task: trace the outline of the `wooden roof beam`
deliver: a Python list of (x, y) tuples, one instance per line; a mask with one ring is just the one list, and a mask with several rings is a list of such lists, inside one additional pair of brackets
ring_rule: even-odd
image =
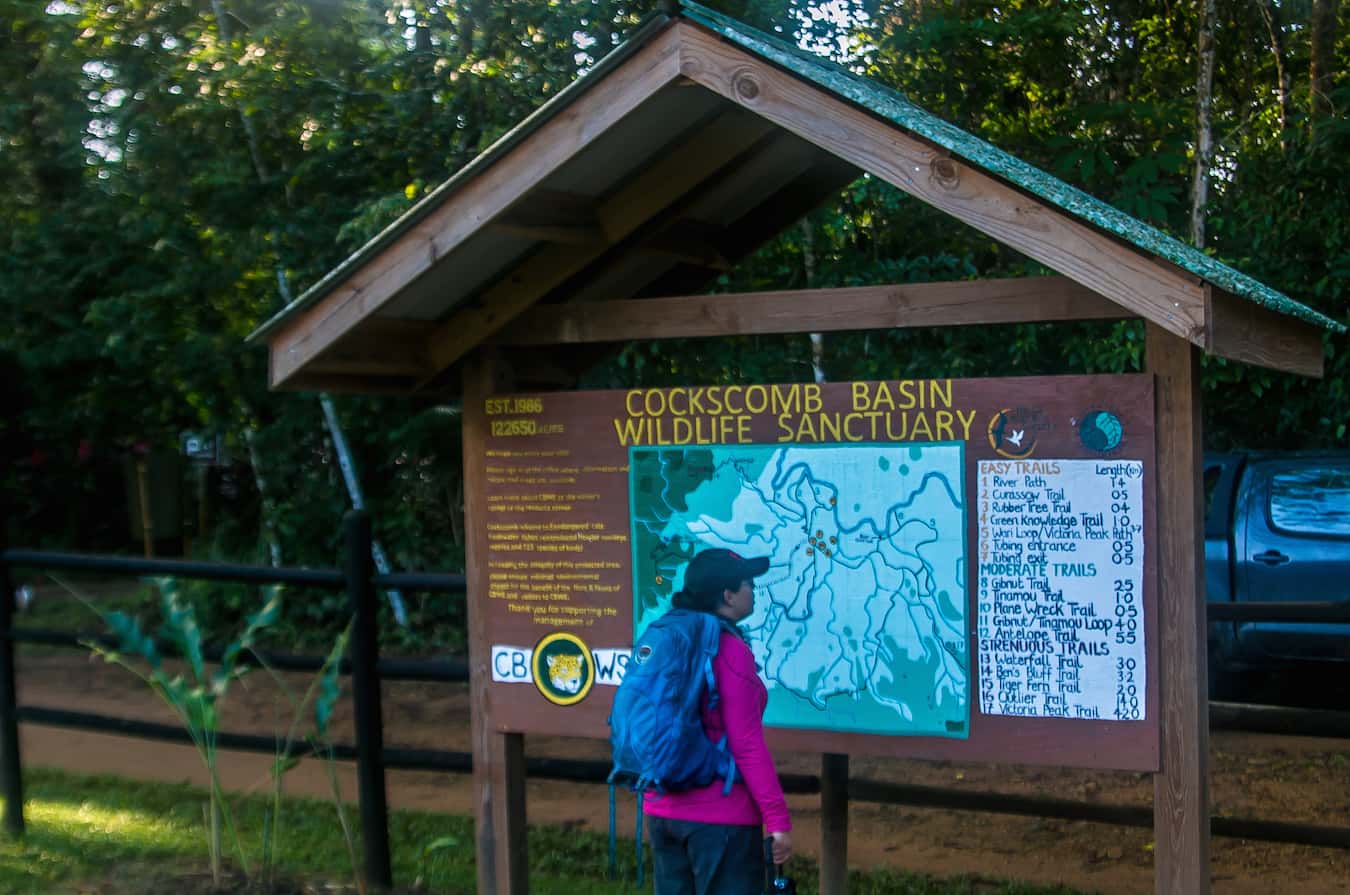
[(1130, 312), (1065, 277), (1045, 277), (673, 297), (542, 305), (529, 310), (494, 338), (495, 343), (516, 346), (596, 343), (745, 334), (793, 333), (1038, 322), (1125, 319)]
[[(784, 229), (786, 222), (797, 221), (862, 174), (854, 165), (823, 153), (815, 163), (734, 222), (724, 227), (717, 243), (720, 252), (734, 263), (750, 254)], [(641, 297), (662, 297), (670, 295), (691, 294), (701, 291), (714, 276), (716, 272), (694, 267), (685, 266), (658, 274), (636, 294)]]
[(598, 215), (599, 204), (595, 198), (556, 190), (539, 189), (532, 192), (503, 216), (491, 223), (491, 229), (511, 235), (545, 242), (591, 247), (605, 245), (605, 234)]
[[(692, 216), (682, 217), (686, 211), (699, 208), (706, 193), (722, 190), (765, 159), (781, 155), (785, 142), (801, 143), (775, 128), (761, 143), (743, 155), (740, 165), (727, 167), (714, 178), (700, 185), (698, 192), (683, 198), (662, 220), (644, 228), (548, 293), (541, 301), (553, 304), (574, 300), (601, 300), (610, 297), (598, 283), (604, 282), (608, 272), (623, 266), (629, 254), (644, 255), (646, 279), (640, 284), (629, 282), (626, 294), (652, 294), (650, 286), (673, 276), (683, 285), (673, 288), (658, 288), (658, 295), (693, 293), (722, 271), (722, 262), (734, 266), (735, 261), (781, 229), (783, 220), (793, 220), (817, 204), (824, 193), (817, 194), (809, 206), (785, 205), (780, 201), (786, 193), (801, 202), (797, 186), (804, 178), (816, 173), (822, 158), (836, 168), (846, 165), (809, 147), (814, 157), (802, 157), (796, 174), (772, 192), (769, 197), (730, 226), (713, 226)], [(691, 244), (678, 245), (678, 234), (688, 234)], [(665, 264), (649, 263), (657, 259), (665, 260)], [(759, 237), (747, 242), (745, 236)]]
[(1098, 230), (909, 133), (687, 22), (678, 23), (681, 71), (687, 77), (990, 236), (1199, 346), (1206, 340), (1205, 303), (1201, 281), (1171, 265), (1144, 256)]
[(756, 145), (772, 127), (758, 116), (748, 116), (738, 110), (723, 115), (698, 132), (675, 144), (663, 157), (648, 166), (601, 203), (596, 213), (606, 237), (606, 246), (587, 249), (570, 246), (547, 246), (516, 268), (506, 279), (484, 292), (471, 307), (462, 308), (436, 327), (427, 344), (433, 371), (444, 370), (547, 293), (602, 256), (609, 247), (630, 237), (667, 209), (687, 198), (705, 181)]
[(334, 356), (324, 355), (306, 367), (306, 372), (311, 372), (317, 375), (363, 375), (380, 377), (397, 376), (418, 380), (429, 375), (430, 369), (426, 365), (398, 356), (395, 351), (376, 355), (368, 354), (356, 357), (341, 355)]
[(659, 233), (655, 234), (636, 247), (636, 251), (665, 256), (678, 262), (703, 268), (713, 272), (725, 272), (731, 270), (733, 265), (722, 253), (718, 244), (721, 229), (703, 222), (691, 220), (676, 221)]
[(394, 377), (403, 377), (417, 380), (431, 373), (426, 354), (425, 341), (430, 325), (424, 322), (393, 319), (375, 319), (366, 322), (360, 329), (345, 336), (307, 365), (304, 372), (320, 375)]
[(307, 369), (275, 388), (279, 391), (304, 392), (327, 392), (345, 394), (393, 395), (407, 396), (419, 381), (413, 377), (351, 374), (312, 373)]
[(1248, 300), (1238, 298), (1224, 290), (1206, 283), (1205, 289), (1207, 325), (1204, 346), (1207, 353), (1234, 360), (1320, 379), (1324, 374), (1323, 330), (1301, 320), (1263, 308)]

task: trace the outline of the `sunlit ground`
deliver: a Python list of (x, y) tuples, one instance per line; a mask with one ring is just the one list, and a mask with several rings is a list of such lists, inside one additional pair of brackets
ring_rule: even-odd
[[(40, 769), (25, 771), (26, 835), (21, 843), (0, 839), (0, 895), (69, 895), (79, 882), (114, 882), (127, 894), (143, 891), (137, 881), (175, 873), (205, 873), (209, 868), (204, 819), (205, 792), (185, 785), (143, 783), (110, 777), (88, 777)], [(457, 895), (474, 891), (472, 822), (466, 817), (395, 811), (389, 816), (394, 883), (407, 886), (420, 879), (428, 892)], [(534, 827), (529, 831), (530, 891), (547, 895), (650, 892), (650, 868), (644, 889), (635, 887), (634, 843), (621, 839), (617, 851), (622, 879), (607, 882), (608, 844), (604, 836), (556, 828)], [(279, 873), (317, 878), (339, 889), (353, 881), (352, 868), (333, 803), (289, 798), (283, 804), (274, 847)], [(861, 895), (1074, 895), (1070, 890), (968, 878), (944, 880), (886, 872), (851, 875), (849, 891)], [(231, 799), (244, 854), (255, 876), (262, 847), (263, 818), (272, 804), (265, 796)], [(793, 864), (801, 895), (815, 893), (816, 866), (807, 860)], [(237, 850), (226, 842), (226, 860), (240, 867)], [(348, 806), (351, 824), (357, 824), (356, 806)]]

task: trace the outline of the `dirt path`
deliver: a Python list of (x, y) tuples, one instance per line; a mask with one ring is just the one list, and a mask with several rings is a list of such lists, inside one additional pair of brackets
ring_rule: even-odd
[[(1141, 893), (1153, 890), (1151, 832), (1106, 825), (858, 803), (850, 814), (850, 864), (860, 868), (885, 866), (937, 874), (981, 873), (1106, 893)], [(1215, 732), (1211, 739), (1211, 796), (1215, 812), (1231, 816), (1350, 826), (1350, 741)], [(1150, 804), (1152, 781), (1149, 775), (1001, 766), (863, 759), (850, 763), (856, 777), (1124, 804)], [(190, 748), (26, 724), (21, 731), (24, 764), (176, 782), (204, 783), (198, 759)], [(1350, 852), (1214, 838), (1211, 863), (1215, 893), (1350, 893)], [(127, 673), (79, 655), (22, 656), (18, 678), (20, 703), (171, 722), (171, 715)], [(460, 685), (402, 683), (385, 686), (386, 745), (468, 750), (467, 687)], [(530, 823), (565, 824), (603, 832), (607, 822), (607, 793), (602, 786), (533, 781), (527, 785)], [(469, 813), (472, 808), (468, 776), (391, 770), (388, 780), (391, 807)], [(277, 689), (260, 674), (229, 694), (223, 710), (223, 730), (270, 735), (286, 726)], [(228, 752), (222, 766), (226, 786), (240, 790), (267, 789), (269, 757)], [(593, 740), (529, 737), (527, 754), (574, 758), (604, 758), (604, 744)], [(818, 798), (791, 797), (798, 850), (815, 855), (819, 836)], [(323, 797), (328, 791), (318, 764), (304, 763), (287, 777), (289, 791)], [(781, 755), (780, 771), (818, 773), (817, 756)], [(351, 742), (349, 702), (336, 717), (337, 739)], [(355, 792), (353, 769), (344, 767), (346, 793)], [(627, 809), (620, 816), (621, 829), (633, 829)], [(288, 677), (298, 691), (305, 678)]]

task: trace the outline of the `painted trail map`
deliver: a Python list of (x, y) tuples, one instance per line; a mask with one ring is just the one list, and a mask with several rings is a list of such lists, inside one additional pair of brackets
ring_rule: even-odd
[(629, 457), (636, 635), (669, 608), (672, 595), (681, 588), (684, 565), (700, 549), (725, 546), (747, 556), (770, 556), (770, 570), (757, 581), (754, 613), (742, 623), (769, 691), (765, 723), (775, 726), (865, 733), (967, 737), (969, 728), (969, 665), (966, 581), (966, 504), (962, 442), (926, 444), (731, 445), (631, 449)]

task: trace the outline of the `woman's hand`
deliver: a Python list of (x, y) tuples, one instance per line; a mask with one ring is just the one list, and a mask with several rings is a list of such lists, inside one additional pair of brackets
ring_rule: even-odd
[(770, 834), (773, 841), (772, 848), (772, 858), (775, 865), (781, 865), (786, 863), (792, 855), (791, 833), (787, 831), (779, 831)]

